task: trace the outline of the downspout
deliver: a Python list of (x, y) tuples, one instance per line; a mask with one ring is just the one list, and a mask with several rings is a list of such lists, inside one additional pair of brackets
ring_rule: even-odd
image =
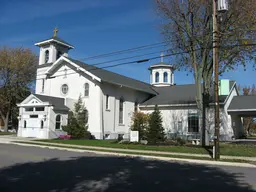
[(100, 89), (101, 91), (101, 120), (102, 126), (101, 124), (102, 132), (102, 137), (103, 141), (105, 139), (104, 136), (105, 138), (104, 129), (104, 117), (103, 102), (103, 93), (102, 89)]
[(116, 98), (114, 96), (114, 123), (113, 130), (115, 133), (116, 120)]

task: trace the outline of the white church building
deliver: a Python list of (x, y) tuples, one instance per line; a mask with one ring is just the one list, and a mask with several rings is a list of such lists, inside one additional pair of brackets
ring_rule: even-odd
[[(67, 124), (68, 116), (68, 111), (73, 109), (74, 104), (81, 94), (84, 103), (89, 113), (88, 124), (88, 129), (96, 139), (115, 139), (118, 137), (128, 138), (130, 134), (131, 117), (134, 111), (137, 110), (148, 113), (152, 112), (155, 105), (158, 105), (163, 118), (163, 125), (169, 138), (175, 135), (179, 135), (185, 138), (195, 137), (199, 137), (201, 127), (201, 123), (195, 99), (196, 93), (195, 84), (179, 85), (174, 84), (174, 71), (172, 66), (163, 62), (153, 65), (149, 68), (150, 72), (150, 84), (86, 64), (80, 61), (70, 58), (68, 55), (69, 49), (75, 48), (55, 35), (52, 38), (36, 43), (40, 50), (39, 62), (37, 70), (36, 87), (35, 92), (26, 98), (22, 103), (18, 104), (19, 108), (19, 117), (18, 136), (23, 137), (31, 137), (48, 139), (52, 138), (56, 138), (66, 133), (62, 130), (62, 126)], [(235, 81), (221, 80), (220, 85), (221, 126), (220, 133), (221, 140), (229, 140), (233, 137), (238, 137), (242, 134), (241, 119), (239, 116), (230, 116), (228, 113), (229, 106), (234, 96), (238, 95)], [(211, 138), (214, 132), (214, 115), (213, 104), (209, 114), (207, 132)]]

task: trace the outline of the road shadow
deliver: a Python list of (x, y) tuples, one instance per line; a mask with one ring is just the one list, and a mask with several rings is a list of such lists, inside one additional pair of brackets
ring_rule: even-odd
[(67, 160), (52, 159), (39, 162), (34, 162), (18, 164), (0, 169), (0, 192), (7, 192), (61, 192), (106, 192), (104, 191), (114, 192), (121, 191), (125, 192), (164, 191), (185, 192), (189, 191), (204, 192), (229, 191), (236, 192), (254, 192), (251, 188), (241, 181), (244, 175), (227, 173), (218, 168), (201, 165), (194, 165), (171, 162), (167, 162), (148, 160), (144, 160), (137, 158), (131, 158), (104, 156), (96, 156), (94, 157), (74, 157)]

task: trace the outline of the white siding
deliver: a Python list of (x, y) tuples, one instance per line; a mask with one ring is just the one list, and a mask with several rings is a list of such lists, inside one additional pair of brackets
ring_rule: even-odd
[[(46, 81), (50, 84), (48, 88), (49, 91), (47, 95), (50, 96), (67, 98), (67, 105), (73, 109), (72, 104), (77, 101), (80, 94), (86, 107), (89, 113), (88, 124), (90, 132), (98, 138), (102, 137), (100, 134), (102, 129), (101, 120), (101, 93), (100, 84), (96, 80), (92, 80), (92, 78), (86, 75), (81, 75), (73, 70), (68, 66), (63, 65), (52, 75), (57, 77)], [(61, 87), (63, 84), (67, 84), (69, 88), (68, 92), (65, 96), (61, 91)], [(84, 96), (84, 86), (85, 82), (89, 84), (89, 96)], [(65, 73), (64, 69), (67, 69), (67, 75), (65, 78)]]
[[(123, 136), (128, 137), (131, 123), (131, 118), (133, 114), (134, 110), (135, 102), (139, 102), (140, 103), (146, 100), (149, 96), (149, 94), (141, 92), (131, 89), (119, 86), (106, 83), (102, 83), (102, 90), (104, 95), (103, 98), (103, 111), (104, 123), (103, 121), (104, 127), (104, 134), (110, 134), (110, 138), (117, 138), (118, 133), (119, 134), (126, 134)], [(119, 103), (121, 96), (124, 100), (124, 122), (121, 126), (119, 123)], [(109, 110), (106, 109), (106, 95), (109, 95)]]
[[(29, 112), (25, 111), (24, 107), (20, 107), (19, 112), (20, 110), (20, 117), (18, 129), (18, 136), (21, 137), (34, 137), (43, 139), (56, 138), (60, 136), (61, 135), (66, 134), (62, 129), (58, 130), (55, 130), (55, 122), (56, 115), (60, 114), (61, 116), (61, 126), (67, 124), (67, 121), (68, 115), (66, 111), (54, 111), (51, 107), (45, 106), (45, 110), (43, 111), (33, 111)], [(38, 118), (30, 118), (30, 115), (38, 115)], [(43, 128), (41, 128), (41, 121), (43, 121)], [(24, 121), (26, 121), (26, 127), (24, 127)]]
[[(188, 114), (197, 112), (197, 109), (192, 107), (183, 107), (178, 108), (170, 107), (159, 107), (159, 109), (161, 113), (163, 121), (163, 126), (166, 132), (170, 136), (174, 134), (183, 135), (185, 139), (186, 137), (191, 134), (188, 132)], [(231, 126), (231, 118), (226, 112), (224, 108), (221, 108), (220, 111), (220, 139), (223, 140), (231, 140), (231, 137), (234, 135), (233, 130)], [(212, 107), (208, 110), (206, 122), (207, 124), (206, 129), (210, 139), (213, 138), (214, 134), (215, 125), (214, 118), (214, 108)], [(142, 106), (141, 111), (147, 113), (152, 113), (154, 109), (150, 108), (143, 107)], [(178, 124), (180, 122), (182, 122), (182, 126), (181, 130)], [(201, 122), (199, 122), (199, 133), (201, 129)], [(200, 116), (199, 119), (201, 119)]]
[[(160, 107), (159, 109), (161, 113), (163, 122), (163, 126), (165, 130), (165, 132), (171, 135), (176, 134), (182, 135), (186, 136), (188, 133), (188, 114), (191, 113), (196, 113), (197, 111), (197, 109), (196, 108), (192, 108), (190, 107), (186, 109), (179, 107), (181, 108), (176, 107), (176, 108), (171, 107), (167, 107), (163, 108)], [(141, 111), (147, 113), (152, 113), (153, 111), (152, 107), (151, 109), (147, 109), (143, 107), (142, 109), (141, 107)], [(179, 129), (178, 124), (180, 121), (182, 124), (182, 129)]]
[[(46, 80), (45, 77), (46, 79), (45, 71), (46, 73), (46, 70), (50, 67), (43, 67), (45, 68), (41, 68), (37, 69), (37, 76), (35, 93), (37, 94), (46, 95), (48, 94), (49, 86), (49, 80)], [(44, 92), (42, 92), (42, 81), (43, 81), (42, 79), (45, 79), (45, 80), (44, 85)]]

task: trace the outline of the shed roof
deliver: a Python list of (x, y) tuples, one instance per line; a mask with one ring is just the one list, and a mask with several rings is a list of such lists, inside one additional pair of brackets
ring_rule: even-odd
[(65, 105), (65, 99), (63, 98), (49, 96), (36, 94), (32, 94), (35, 96), (39, 99), (44, 102), (48, 102), (53, 105), (55, 109), (69, 110), (70, 109), (66, 106)]
[[(166, 87), (154, 87), (154, 89), (157, 93), (158, 91), (158, 95), (142, 103), (142, 105), (161, 105), (180, 104), (196, 104), (196, 85), (194, 84), (188, 84), (186, 85), (178, 85)], [(219, 96), (220, 103), (224, 103), (225, 99), (226, 99), (227, 95), (223, 95)], [(210, 102), (213, 102), (213, 96), (210, 96)]]
[(235, 96), (232, 100), (228, 108), (228, 111), (252, 111), (252, 110), (256, 111), (256, 95), (250, 95), (248, 96)]

